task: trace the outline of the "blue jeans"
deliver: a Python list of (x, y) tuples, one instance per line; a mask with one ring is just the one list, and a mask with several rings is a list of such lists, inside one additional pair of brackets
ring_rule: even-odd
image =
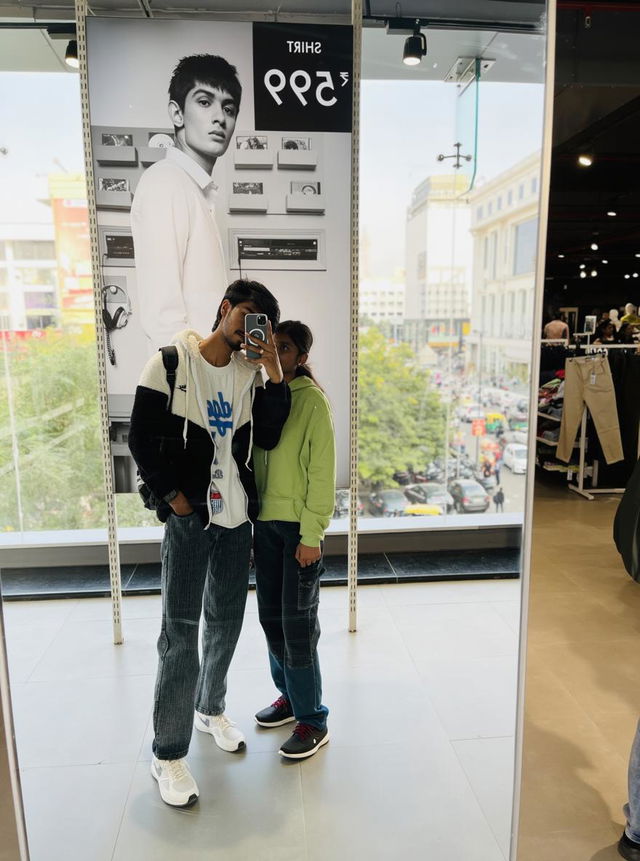
[(317, 648), (320, 631), (318, 619), (319, 581), (323, 569), (321, 561), (304, 568), (299, 567), (294, 555), (300, 539), (299, 523), (282, 521), (256, 521), (254, 528), (254, 552), (259, 618), (267, 639), (271, 674), (276, 687), (289, 701), (297, 721), (322, 729), (326, 726), (328, 710), (322, 703), (322, 683)]
[(635, 735), (631, 751), (628, 769), (628, 794), (629, 799), (628, 803), (624, 805), (623, 810), (627, 823), (625, 830), (628, 837), (635, 842), (640, 843), (640, 721), (637, 726)]
[[(158, 645), (159, 660), (155, 691), (153, 752), (159, 759), (178, 759), (187, 755), (192, 734), (194, 709), (207, 715), (218, 715), (224, 711), (227, 675), (241, 629), (247, 597), (251, 540), (251, 525), (249, 521), (231, 530), (211, 524), (205, 531), (198, 513), (185, 516), (169, 515), (162, 544), (162, 622)], [(201, 612), (203, 616), (202, 663), (198, 654), (198, 631)]]

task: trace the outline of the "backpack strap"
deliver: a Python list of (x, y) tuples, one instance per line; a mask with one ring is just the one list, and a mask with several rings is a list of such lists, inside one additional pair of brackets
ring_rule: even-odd
[(162, 354), (163, 364), (165, 369), (167, 382), (170, 390), (170, 394), (166, 410), (171, 411), (176, 378), (176, 372), (178, 364), (178, 351), (176, 345), (170, 345), (159, 348)]

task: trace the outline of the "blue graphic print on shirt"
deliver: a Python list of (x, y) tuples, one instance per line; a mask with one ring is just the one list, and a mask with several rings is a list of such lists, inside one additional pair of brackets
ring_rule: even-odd
[(211, 436), (215, 440), (214, 428), (217, 431), (220, 437), (225, 437), (227, 430), (233, 429), (232, 408), (232, 404), (225, 400), (222, 392), (218, 392), (218, 400), (207, 400), (207, 407)]

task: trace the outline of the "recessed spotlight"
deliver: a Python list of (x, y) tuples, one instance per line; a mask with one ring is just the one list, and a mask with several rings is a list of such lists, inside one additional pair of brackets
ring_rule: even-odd
[(580, 278), (586, 278), (587, 276), (586, 271), (582, 270), (580, 273)]
[(585, 269), (586, 268), (586, 264), (580, 264), (579, 268), (581, 269)]
[(559, 258), (564, 259), (565, 255), (560, 253), (556, 256)]
[(617, 216), (617, 212), (610, 210), (611, 211), (607, 211), (607, 216), (612, 217), (613, 217)]
[(629, 274), (625, 274), (624, 277), (626, 279), (630, 279), (631, 276)]
[(604, 264), (608, 264), (608, 260), (604, 259), (601, 262)]
[(591, 250), (595, 250), (594, 251), (598, 250), (598, 246), (599, 247), (597, 243), (593, 242), (590, 246)]
[(595, 270), (591, 270), (591, 277), (597, 277), (597, 270), (593, 269)]
[(74, 39), (69, 41), (65, 53), (65, 63), (72, 68), (77, 69), (79, 68), (78, 50), (77, 45), (77, 40)]
[(638, 273), (636, 272), (634, 272), (632, 276), (633, 278), (637, 278), (638, 277)]
[(594, 160), (592, 155), (587, 153), (583, 153), (578, 155), (577, 161), (580, 166), (584, 167), (588, 167), (592, 166)]
[(640, 258), (640, 253), (636, 253), (635, 256), (636, 258)]

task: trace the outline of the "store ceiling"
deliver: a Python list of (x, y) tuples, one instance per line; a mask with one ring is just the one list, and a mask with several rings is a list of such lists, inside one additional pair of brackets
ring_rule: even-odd
[[(585, 9), (563, 7), (558, 14), (555, 111), (546, 272), (548, 293), (556, 302), (564, 293), (596, 303), (627, 294), (640, 301), (640, 233), (640, 56), (637, 50), (637, 34), (640, 28), (640, 6), (628, 3), (612, 3), (608, 9), (600, 8), (592, 11), (591, 26), (585, 27)], [(578, 166), (577, 157), (583, 151), (594, 156), (593, 166), (586, 168)], [(598, 277), (580, 279), (581, 262), (589, 273), (595, 269)], [(599, 246), (596, 251), (589, 247), (594, 241)]]

